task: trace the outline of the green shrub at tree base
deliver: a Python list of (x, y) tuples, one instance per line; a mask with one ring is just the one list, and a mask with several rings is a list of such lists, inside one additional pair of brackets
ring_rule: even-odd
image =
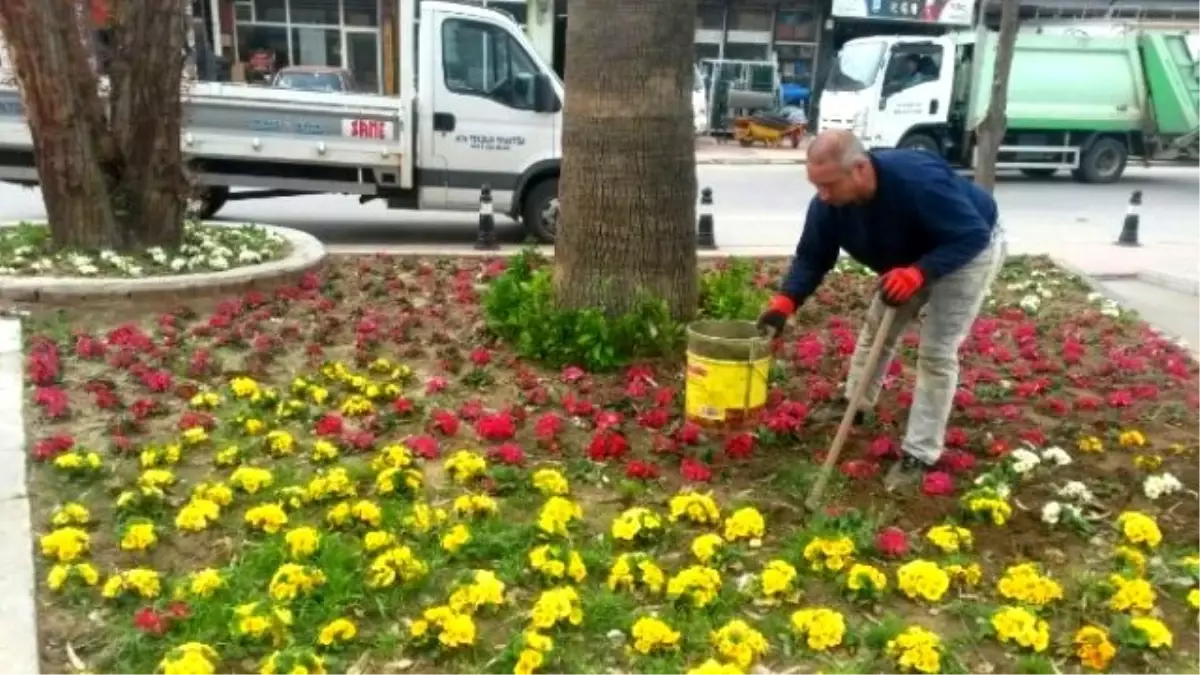
[(661, 357), (677, 351), (682, 343), (682, 327), (671, 319), (665, 301), (647, 296), (637, 299), (629, 312), (615, 318), (607, 317), (600, 309), (566, 310), (556, 307), (553, 285), (553, 271), (543, 256), (533, 250), (526, 250), (511, 259), (505, 272), (491, 282), (483, 301), (483, 307), (488, 327), (494, 334), (512, 345), (519, 355), (555, 367), (574, 365), (596, 372), (610, 370), (636, 359)]
[[(684, 344), (684, 327), (671, 319), (666, 305), (662, 300), (647, 296), (639, 298), (629, 312), (615, 318), (606, 316), (600, 309), (565, 310), (556, 306), (553, 285), (553, 271), (544, 256), (531, 248), (511, 258), (505, 271), (491, 282), (483, 300), (483, 308), (489, 330), (514, 348), (520, 356), (554, 367), (576, 365), (597, 373), (616, 368), (638, 359), (681, 355)], [(754, 265), (750, 261), (734, 260), (718, 269), (706, 272), (701, 277), (700, 316), (708, 319), (755, 320), (771, 291), (756, 286)]]

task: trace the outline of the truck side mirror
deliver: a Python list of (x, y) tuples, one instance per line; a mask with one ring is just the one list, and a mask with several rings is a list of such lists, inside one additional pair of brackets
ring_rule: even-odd
[(550, 77), (544, 73), (540, 73), (533, 79), (535, 112), (549, 113), (556, 112), (559, 110), (559, 101), (557, 95), (554, 90)]

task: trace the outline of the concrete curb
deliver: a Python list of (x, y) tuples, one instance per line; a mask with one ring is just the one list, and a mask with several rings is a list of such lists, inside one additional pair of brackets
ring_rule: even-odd
[[(401, 257), (488, 258), (505, 258), (514, 256), (529, 248), (524, 245), (506, 245), (494, 251), (480, 251), (465, 245), (461, 248), (449, 247), (445, 245), (407, 245), (385, 246), (366, 244), (361, 245), (348, 244), (327, 246), (327, 253), (330, 258), (377, 255)], [(782, 253), (777, 249), (736, 249), (701, 250), (696, 253), (701, 260), (747, 257), (766, 260), (789, 260), (791, 253)], [(554, 258), (554, 246), (539, 246), (536, 251), (548, 258)]]
[[(1093, 291), (1111, 299), (1127, 310), (1137, 313), (1139, 319), (1160, 335), (1168, 337), (1183, 347), (1192, 359), (1197, 361), (1196, 350), (1181, 337), (1146, 320), (1138, 311), (1132, 308), (1134, 304), (1122, 295), (1103, 285), (1102, 281), (1135, 280), (1147, 281), (1139, 273), (1133, 274), (1111, 274), (1091, 275), (1076, 266), (1051, 255), (1051, 260), (1058, 266), (1077, 277)], [(1156, 285), (1152, 282), (1146, 282)]]
[(1195, 296), (1200, 296), (1200, 280), (1162, 272), (1147, 270), (1136, 272), (1136, 278), (1146, 283), (1184, 294)]
[(25, 433), (23, 415), (23, 361), (20, 319), (0, 317), (0, 418), (3, 422), (3, 438), (0, 442), (0, 541), (4, 542), (0, 550), (0, 616), (4, 616), (4, 630), (0, 632), (0, 673), (40, 673), (40, 667), (35, 597), (36, 585), (33, 533), (29, 501), (26, 492), (26, 460)]
[[(36, 277), (0, 277), (0, 299), (28, 302), (51, 302), (68, 300), (145, 298), (182, 293), (221, 293), (285, 283), (321, 266), (327, 255), (323, 244), (309, 233), (289, 228), (267, 225), (258, 225), (286, 239), (291, 252), (281, 260), (215, 272), (136, 278)], [(238, 223), (206, 222), (207, 226), (238, 227)]]

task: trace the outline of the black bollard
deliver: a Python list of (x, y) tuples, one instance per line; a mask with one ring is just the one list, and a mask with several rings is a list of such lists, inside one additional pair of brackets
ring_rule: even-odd
[(486, 184), (481, 187), (479, 212), (478, 235), (475, 246), (475, 250), (494, 250), (498, 248), (495, 233), (494, 210), (490, 186)]
[(1139, 239), (1139, 232), (1140, 218), (1139, 211), (1142, 204), (1142, 190), (1135, 190), (1132, 194), (1119, 238), (1116, 242), (1116, 245), (1132, 247), (1140, 246)]
[(714, 223), (712, 211), (713, 206), (712, 189), (706, 186), (701, 192), (697, 230), (697, 249), (712, 250), (718, 249), (715, 240)]

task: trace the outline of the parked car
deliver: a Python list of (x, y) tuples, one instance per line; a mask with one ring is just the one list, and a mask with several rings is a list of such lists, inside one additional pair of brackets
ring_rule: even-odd
[(270, 82), (271, 87), (282, 88), (294, 90), (324, 92), (355, 92), (355, 86), (352, 74), (347, 69), (329, 66), (289, 66), (281, 69), (275, 73)]

